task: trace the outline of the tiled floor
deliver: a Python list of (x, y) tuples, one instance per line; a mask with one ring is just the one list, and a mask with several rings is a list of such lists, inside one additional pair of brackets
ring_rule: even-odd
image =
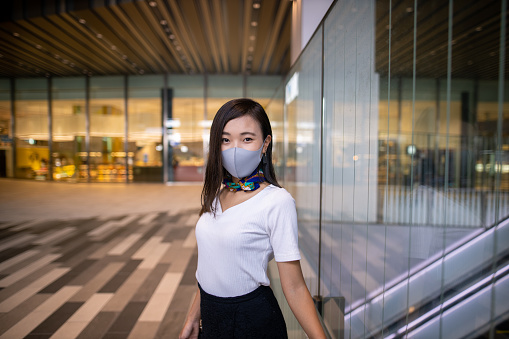
[(136, 185), (68, 185), (7, 180), (0, 180), (0, 338), (177, 338), (196, 288), (195, 272), (197, 255), (194, 228), (198, 213), (200, 186)]

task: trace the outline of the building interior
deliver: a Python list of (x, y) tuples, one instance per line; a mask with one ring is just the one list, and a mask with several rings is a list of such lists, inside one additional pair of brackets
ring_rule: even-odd
[[(296, 199), (303, 274), (329, 338), (509, 338), (509, 101), (507, 41), (507, 0), (292, 0), (43, 0), (3, 2), (0, 7), (0, 186), (16, 189), (14, 183), (40, 184), (55, 193), (54, 187), (116, 188), (161, 186), (180, 195), (183, 187), (200, 187), (204, 176), (212, 120), (221, 105), (232, 98), (249, 97), (261, 103), (270, 118), (273, 132), (273, 159), (279, 181)], [(58, 216), (37, 222), (0, 216), (0, 319), (0, 338), (49, 337), (157, 338), (177, 334), (185, 314), (174, 309), (187, 307), (192, 297), (196, 254), (193, 229), (199, 206), (191, 205), (174, 210), (162, 210), (59, 220)], [(306, 337), (285, 301), (273, 261), (269, 270), (273, 289), (283, 310), (290, 339)], [(171, 295), (157, 314), (150, 313), (155, 294)], [(57, 294), (61, 303), (49, 312), (34, 312)], [(72, 319), (90, 304), (95, 313), (80, 322)], [(91, 284), (85, 281), (100, 271), (104, 278)], [(43, 279), (49, 266), (56, 274)], [(144, 278), (153, 289), (143, 291)], [(101, 270), (105, 264), (113, 270), (108, 274)], [(170, 286), (165, 294), (156, 286)], [(43, 261), (34, 254), (46, 253)]]

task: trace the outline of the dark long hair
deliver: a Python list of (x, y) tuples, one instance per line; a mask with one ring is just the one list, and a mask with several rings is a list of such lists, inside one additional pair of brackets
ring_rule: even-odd
[[(200, 215), (207, 212), (211, 212), (215, 214), (215, 206), (212, 206), (214, 199), (219, 196), (222, 182), (228, 173), (224, 168), (222, 162), (221, 150), (222, 136), (225, 125), (231, 120), (248, 115), (258, 122), (261, 128), (264, 141), (269, 134), (272, 138), (272, 131), (269, 119), (263, 107), (258, 103), (250, 99), (244, 98), (230, 100), (222, 106), (215, 115), (210, 132), (209, 151), (205, 174), (205, 180), (201, 196), (201, 207)], [(272, 139), (267, 149), (265, 154), (266, 160), (261, 162), (265, 178), (267, 182), (276, 186), (281, 187), (277, 181), (272, 160)]]

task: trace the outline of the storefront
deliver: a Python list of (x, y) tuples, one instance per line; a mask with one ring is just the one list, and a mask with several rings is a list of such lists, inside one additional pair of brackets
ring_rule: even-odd
[(0, 79), (0, 176), (37, 180), (80, 182), (183, 182), (202, 181), (204, 172), (204, 156), (208, 147), (209, 129), (217, 109), (230, 98), (248, 96), (266, 105), (282, 80), (282, 76), (200, 75), (147, 75), (143, 76), (116, 76)]

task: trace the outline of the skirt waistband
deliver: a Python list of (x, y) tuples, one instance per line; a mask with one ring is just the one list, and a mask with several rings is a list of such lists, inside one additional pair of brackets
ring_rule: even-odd
[(212, 295), (204, 291), (200, 285), (201, 284), (197, 284), (200, 290), (200, 298), (206, 300), (221, 303), (228, 304), (239, 303), (247, 301), (257, 297), (261, 294), (265, 294), (271, 290), (269, 286), (260, 285), (258, 288), (253, 291), (243, 295), (232, 297), (220, 297)]

